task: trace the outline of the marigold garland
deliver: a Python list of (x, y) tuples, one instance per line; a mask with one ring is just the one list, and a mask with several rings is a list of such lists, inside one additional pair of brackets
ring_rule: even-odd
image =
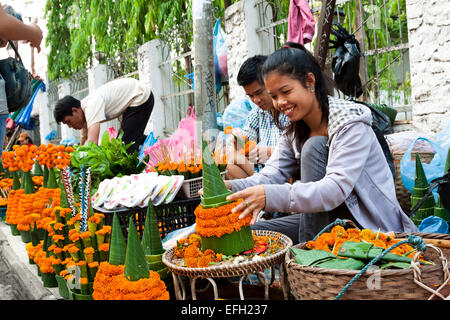
[(249, 226), (252, 218), (250, 214), (242, 219), (239, 219), (240, 212), (231, 213), (233, 208), (244, 200), (240, 199), (239, 200), (216, 208), (211, 208), (205, 209), (200, 205), (195, 209), (194, 213), (196, 217), (196, 225), (195, 229), (196, 233), (203, 237), (219, 237), (219, 238), (225, 234), (230, 234), (235, 231), (239, 231), (243, 226)]
[[(329, 233), (323, 233), (314, 241), (308, 241), (305, 248), (311, 249), (324, 250), (337, 255), (340, 247), (345, 241), (364, 242), (371, 243), (378, 247), (386, 249), (399, 242), (401, 240), (397, 240), (380, 232), (374, 233), (372, 230), (368, 229), (359, 230), (354, 228), (350, 228), (346, 230), (341, 226), (338, 225), (333, 227)], [(407, 254), (408, 257), (413, 258), (415, 252), (412, 246), (408, 244), (403, 244), (391, 250), (391, 253), (399, 255), (403, 255)]]
[(141, 279), (137, 281), (130, 281), (124, 277), (124, 265), (112, 265), (107, 262), (103, 262), (99, 265), (93, 286), (93, 295), (94, 300), (169, 300), (169, 293), (166, 288), (165, 284), (160, 278), (159, 274), (153, 271), (149, 271), (149, 278)]

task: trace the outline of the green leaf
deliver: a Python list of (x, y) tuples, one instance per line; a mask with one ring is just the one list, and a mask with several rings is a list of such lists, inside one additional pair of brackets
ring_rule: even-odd
[(114, 212), (113, 220), (112, 224), (111, 233), (110, 245), (109, 254), (109, 263), (113, 265), (124, 265), (125, 263), (126, 250), (126, 246), (123, 234), (121, 228), (119, 220), (116, 212)]
[(164, 252), (158, 226), (158, 222), (155, 210), (151, 200), (151, 198), (148, 203), (147, 213), (145, 221), (143, 236), (142, 241), (142, 245), (146, 256), (147, 255), (156, 255), (160, 254)]
[(149, 271), (147, 261), (145, 257), (144, 251), (140, 242), (136, 227), (132, 219), (130, 217), (129, 221), (128, 236), (128, 240), (126, 252), (125, 265), (124, 276), (131, 281), (136, 281), (140, 279), (149, 277)]

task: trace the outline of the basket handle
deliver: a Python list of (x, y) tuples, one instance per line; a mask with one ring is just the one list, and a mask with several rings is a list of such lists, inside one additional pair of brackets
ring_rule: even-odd
[(428, 244), (425, 246), (432, 248), (437, 251), (440, 256), (439, 258), (442, 264), (443, 272), (443, 283), (435, 290), (422, 283), (421, 278), (421, 270), (416, 263), (420, 253), (420, 251), (416, 252), (414, 256), (412, 264), (413, 272), (414, 277), (413, 278), (414, 282), (418, 285), (433, 294), (427, 299), (430, 300), (435, 296), (437, 296), (444, 300), (446, 297), (441, 294), (440, 290), (449, 283), (450, 279), (450, 272), (448, 268), (448, 261), (440, 248), (432, 244)]
[(339, 225), (344, 226), (348, 224), (352, 226), (353, 227), (358, 229), (355, 223), (351, 220), (345, 219), (341, 219), (337, 218), (336, 220), (325, 227), (314, 237), (313, 241), (317, 240), (317, 239), (321, 234), (325, 232), (330, 228), (335, 227), (333, 226)]

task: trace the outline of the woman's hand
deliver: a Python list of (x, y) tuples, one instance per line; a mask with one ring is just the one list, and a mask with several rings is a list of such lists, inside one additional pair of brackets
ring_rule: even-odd
[(250, 187), (232, 194), (227, 197), (227, 200), (232, 201), (242, 198), (245, 200), (234, 208), (233, 207), (233, 212), (242, 211), (241, 215), (238, 217), (241, 219), (250, 214), (254, 215), (250, 223), (253, 225), (256, 221), (257, 217), (261, 210), (265, 208), (266, 199), (265, 190), (263, 185), (259, 185)]

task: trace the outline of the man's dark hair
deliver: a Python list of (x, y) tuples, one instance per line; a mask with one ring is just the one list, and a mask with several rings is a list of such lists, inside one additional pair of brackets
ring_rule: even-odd
[(241, 66), (237, 76), (237, 81), (240, 86), (245, 86), (257, 81), (259, 84), (264, 85), (264, 82), (261, 73), (261, 68), (268, 56), (259, 55), (255, 55), (255, 56), (248, 58)]
[(54, 116), (55, 119), (58, 124), (63, 121), (64, 117), (67, 116), (71, 116), (72, 114), (72, 107), (81, 108), (81, 104), (79, 100), (69, 95), (67, 95), (61, 99), (56, 102), (55, 107), (53, 112)]

